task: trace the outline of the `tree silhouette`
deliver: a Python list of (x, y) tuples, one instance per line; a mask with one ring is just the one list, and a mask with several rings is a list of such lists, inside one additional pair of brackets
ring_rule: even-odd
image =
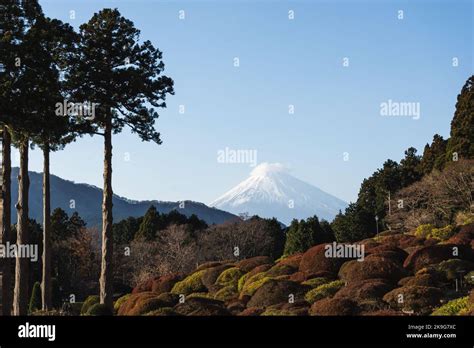
[(75, 97), (80, 100), (88, 100), (100, 104), (92, 123), (95, 127), (94, 133), (104, 136), (104, 171), (102, 245), (102, 261), (100, 283), (100, 301), (112, 310), (113, 274), (112, 262), (113, 250), (112, 227), (113, 223), (112, 206), (112, 135), (121, 132), (126, 125), (144, 141), (152, 141), (160, 145), (160, 134), (153, 128), (159, 113), (146, 107), (148, 102), (153, 108), (166, 107), (165, 100), (167, 94), (173, 94), (173, 80), (165, 76), (160, 76), (163, 71), (162, 53), (153, 47), (150, 41), (139, 42), (140, 32), (134, 26), (133, 22), (122, 17), (117, 9), (104, 9), (92, 17), (88, 23), (81, 25), (80, 30), (81, 40), (79, 46), (80, 55), (76, 59), (70, 76), (76, 81)]
[[(17, 85), (20, 70), (16, 65), (16, 59), (20, 54), (20, 43), (22, 39), (24, 27), (24, 13), (19, 1), (13, 1), (1, 0), (0, 3), (0, 40), (0, 118), (2, 145), (2, 180), (1, 185), (2, 191), (1, 240), (0, 242), (4, 245), (12, 241), (11, 228), (11, 138), (12, 124), (15, 112), (14, 112)], [(11, 275), (12, 269), (10, 260), (4, 259), (2, 263), (2, 315), (10, 315), (12, 306), (11, 285), (12, 279)]]
[(72, 115), (57, 113), (56, 103), (62, 104), (67, 94), (64, 88), (65, 84), (60, 77), (62, 72), (66, 71), (69, 55), (74, 52), (74, 47), (77, 36), (71, 27), (59, 21), (41, 17), (29, 31), (25, 41), (29, 44), (29, 51), (36, 59), (35, 70), (38, 76), (36, 94), (38, 99), (42, 100), (42, 104), (37, 113), (37, 119), (41, 126), (39, 132), (32, 137), (33, 144), (39, 145), (43, 153), (43, 236), (42, 279), (41, 285), (42, 291), (42, 310), (48, 310), (52, 308), (51, 276), (51, 224), (50, 220), (51, 210), (50, 185), (50, 152), (63, 149), (66, 144), (74, 140), (76, 135)]
[[(29, 187), (28, 166), (30, 137), (40, 129), (36, 117), (36, 112), (42, 101), (38, 98), (38, 89), (36, 85), (38, 77), (34, 69), (36, 62), (29, 46), (32, 42), (27, 39), (29, 31), (35, 24), (38, 19), (43, 16), (40, 6), (36, 0), (30, 1), (12, 1), (2, 7), (3, 14), (6, 19), (6, 35), (2, 36), (2, 54), (6, 50), (4, 73), (1, 82), (2, 100), (9, 103), (7, 107), (3, 107), (1, 119), (3, 125), (7, 127), (12, 136), (12, 143), (19, 148), (20, 156), (20, 172), (18, 178), (19, 185), (18, 202), (16, 206), (17, 212), (17, 245), (28, 244), (28, 201)], [(26, 315), (28, 308), (28, 293), (29, 259), (16, 256), (15, 281), (13, 304), (13, 315)], [(9, 150), (5, 148), (8, 155)], [(15, 29), (14, 25), (19, 25)]]
[(456, 109), (451, 125), (450, 139), (448, 140), (446, 158), (449, 163), (455, 158), (453, 157), (455, 152), (458, 158), (470, 159), (474, 158), (474, 126), (474, 75), (472, 75), (466, 82), (457, 98)]

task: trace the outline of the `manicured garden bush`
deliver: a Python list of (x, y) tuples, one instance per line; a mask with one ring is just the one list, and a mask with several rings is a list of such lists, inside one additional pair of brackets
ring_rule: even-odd
[(463, 311), (468, 309), (468, 296), (464, 297), (452, 300), (436, 309), (435, 309), (431, 315), (436, 316), (449, 316), (458, 315)]
[(84, 302), (82, 306), (80, 314), (82, 315), (86, 315), (86, 314), (90, 308), (91, 307), (94, 305), (99, 303), (100, 301), (100, 297), (97, 295), (91, 295), (93, 296), (89, 296)]
[(202, 277), (207, 270), (202, 270), (192, 274), (181, 281), (176, 283), (170, 293), (178, 294), (182, 294), (186, 295), (197, 292), (202, 292), (206, 290), (206, 288), (202, 282)]
[(305, 298), (306, 301), (312, 304), (313, 303), (324, 298), (332, 296), (344, 286), (345, 282), (341, 280), (337, 280), (335, 281), (321, 285), (313, 289), (306, 293)]
[(226, 287), (230, 286), (235, 288), (236, 289), (237, 289), (239, 280), (244, 274), (244, 272), (239, 269), (240, 268), (234, 267), (226, 270), (220, 274), (216, 281), (216, 284), (222, 286)]

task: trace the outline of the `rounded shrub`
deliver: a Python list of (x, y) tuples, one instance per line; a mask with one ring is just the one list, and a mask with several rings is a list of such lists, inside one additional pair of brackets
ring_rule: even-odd
[(182, 294), (187, 295), (192, 293), (201, 292), (207, 290), (202, 281), (202, 277), (207, 270), (201, 270), (190, 275), (183, 280), (176, 283), (172, 288), (171, 293), (178, 294)]
[(435, 309), (431, 315), (436, 316), (449, 316), (458, 315), (463, 311), (468, 309), (468, 296), (464, 297), (452, 300), (436, 309)]
[(447, 240), (455, 234), (456, 234), (456, 230), (454, 226), (450, 225), (449, 225), (442, 228), (434, 228), (431, 232), (430, 237), (436, 239), (443, 241)]
[(85, 315), (90, 316), (109, 316), (113, 315), (113, 314), (108, 307), (104, 304), (97, 303), (93, 305), (87, 310), (87, 311)]
[(244, 274), (244, 272), (239, 269), (240, 268), (234, 267), (226, 270), (222, 272), (219, 276), (216, 281), (216, 284), (219, 285), (226, 287), (231, 286), (236, 288), (237, 290), (239, 280)]
[(80, 314), (82, 315), (86, 315), (86, 314), (90, 308), (91, 307), (94, 305), (99, 303), (100, 301), (100, 297), (97, 295), (91, 295), (93, 296), (89, 296), (84, 302), (81, 309)]
[(124, 303), (130, 298), (131, 294), (126, 294), (115, 301), (114, 306), (114, 312), (117, 313), (123, 303)]
[(261, 286), (273, 278), (267, 276), (265, 272), (261, 272), (261, 273), (256, 274), (249, 278), (244, 284), (242, 288), (241, 295), (241, 296), (245, 295), (252, 296)]
[(235, 287), (233, 286), (228, 286), (219, 290), (214, 296), (215, 299), (222, 301), (224, 301), (224, 302), (232, 299), (238, 297), (238, 294)]
[(434, 226), (430, 224), (424, 224), (417, 227), (414, 233), (415, 236), (419, 238), (428, 238), (434, 228)]
[(321, 285), (313, 289), (306, 293), (305, 300), (311, 304), (319, 300), (332, 296), (344, 286), (345, 282), (341, 280), (337, 280), (335, 281)]

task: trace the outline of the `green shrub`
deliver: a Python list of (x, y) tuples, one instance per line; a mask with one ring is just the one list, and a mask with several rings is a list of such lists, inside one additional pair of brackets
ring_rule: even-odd
[(266, 272), (262, 272), (254, 275), (249, 278), (245, 283), (242, 288), (241, 295), (247, 295), (251, 296), (264, 284), (271, 279), (273, 278), (266, 276)]
[(188, 295), (192, 293), (201, 292), (206, 289), (202, 282), (202, 277), (206, 270), (202, 270), (192, 274), (181, 281), (176, 283), (172, 288), (171, 293)]
[(455, 226), (449, 225), (442, 228), (434, 228), (429, 235), (429, 237), (443, 241), (448, 239), (453, 236), (456, 232), (456, 231), (454, 227)]
[(246, 273), (241, 277), (239, 278), (238, 283), (238, 290), (239, 292), (242, 291), (243, 288), (245, 283), (248, 279), (250, 277), (250, 273)]
[(316, 288), (320, 286), (329, 282), (330, 281), (326, 278), (322, 277), (317, 277), (319, 278), (314, 278), (307, 280), (302, 283), (302, 285), (307, 285), (313, 287), (311, 288)]
[(448, 316), (459, 315), (461, 311), (468, 309), (468, 296), (465, 297), (452, 300), (440, 307), (433, 311), (434, 312), (430, 315), (437, 316)]
[(434, 226), (430, 224), (424, 224), (419, 226), (418, 226), (415, 231), (414, 235), (419, 238), (428, 238), (434, 228)]
[(335, 281), (321, 285), (313, 289), (306, 293), (305, 298), (306, 301), (312, 304), (313, 303), (319, 300), (327, 297), (332, 296), (340, 289), (344, 286), (345, 282), (341, 280), (337, 280)]
[(126, 294), (115, 301), (114, 306), (114, 312), (117, 313), (123, 303), (124, 303), (130, 298), (131, 294)]
[(92, 305), (87, 311), (85, 315), (88, 316), (109, 316), (113, 315), (113, 314), (108, 307), (104, 304), (97, 303), (93, 305)]
[(42, 309), (42, 298), (41, 285), (39, 282), (35, 282), (33, 287), (31, 296), (29, 304), (29, 312), (31, 313), (36, 311)]
[(239, 279), (245, 274), (239, 268), (235, 267), (226, 270), (221, 273), (217, 279), (215, 284), (220, 285), (226, 287), (231, 286), (237, 289), (238, 287), (238, 283)]
[(234, 286), (228, 286), (219, 290), (214, 296), (215, 299), (222, 301), (224, 301), (224, 302), (234, 298), (237, 297), (238, 294)]
[(90, 308), (91, 307), (94, 305), (99, 303), (100, 301), (100, 299), (98, 295), (91, 295), (93, 296), (89, 296), (84, 302), (82, 306), (80, 314), (82, 315), (86, 315), (86, 314)]

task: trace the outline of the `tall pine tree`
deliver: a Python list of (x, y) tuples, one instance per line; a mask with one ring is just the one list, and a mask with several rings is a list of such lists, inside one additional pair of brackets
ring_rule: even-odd
[(36, 58), (35, 71), (38, 76), (36, 96), (38, 100), (42, 100), (41, 108), (37, 111), (37, 119), (41, 126), (39, 132), (32, 137), (33, 144), (39, 145), (43, 153), (43, 244), (41, 293), (43, 310), (48, 310), (52, 308), (51, 271), (51, 225), (50, 221), (51, 209), (50, 184), (50, 152), (60, 150), (68, 143), (76, 139), (73, 124), (74, 119), (71, 115), (59, 114), (56, 105), (63, 104), (63, 100), (68, 96), (64, 88), (65, 84), (60, 77), (66, 71), (70, 53), (74, 51), (76, 36), (72, 28), (57, 20), (41, 17), (30, 30), (26, 38), (31, 54)]
[(81, 39), (79, 47), (80, 54), (74, 65), (71, 76), (77, 81), (75, 95), (80, 100), (88, 100), (99, 104), (93, 123), (96, 127), (95, 133), (104, 136), (104, 171), (102, 243), (102, 261), (100, 281), (100, 302), (112, 309), (113, 303), (113, 267), (112, 263), (113, 253), (113, 244), (112, 227), (113, 223), (112, 206), (113, 191), (112, 186), (112, 135), (121, 132), (126, 125), (144, 141), (151, 141), (161, 144), (160, 134), (153, 128), (158, 115), (155, 109), (146, 108), (148, 103), (155, 108), (166, 107), (165, 100), (167, 94), (173, 94), (173, 80), (162, 75), (164, 68), (161, 52), (148, 41), (140, 42), (140, 32), (134, 26), (133, 22), (122, 17), (117, 9), (105, 9), (94, 15), (88, 23), (81, 25), (80, 30)]

